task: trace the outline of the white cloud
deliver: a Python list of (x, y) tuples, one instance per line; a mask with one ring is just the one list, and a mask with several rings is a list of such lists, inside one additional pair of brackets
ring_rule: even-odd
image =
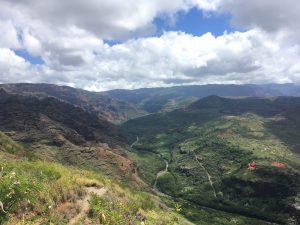
[(15, 81), (14, 82), (18, 81), (18, 80), (19, 75), (22, 80), (26, 79), (26, 73), (30, 72), (30, 64), (25, 61), (22, 57), (17, 56), (14, 52), (7, 48), (0, 48), (0, 74), (1, 74), (0, 78), (0, 82), (2, 83), (11, 82)]
[(36, 20), (40, 21), (48, 27), (59, 28), (71, 26), (75, 26), (81, 29), (87, 30), (101, 38), (110, 39), (121, 38), (125, 38), (135, 33), (148, 33), (153, 31), (153, 27), (152, 23), (155, 17), (159, 15), (171, 15), (180, 10), (186, 10), (191, 7), (190, 0), (138, 0), (129, 0), (125, 1), (121, 0), (71, 0), (55, 0), (47, 1), (25, 0), (0, 0), (2, 10), (7, 12), (2, 12), (5, 16), (9, 16), (21, 14), (23, 19), (32, 21)]
[(169, 32), (160, 37), (147, 38), (131, 41), (109, 48), (100, 55), (98, 62), (99, 73), (108, 75), (102, 78), (104, 83), (108, 85), (115, 80), (123, 80), (121, 85), (138, 88), (146, 84), (152, 86), (160, 86), (187, 83), (243, 83), (284, 82), (291, 82), (296, 81), (294, 75), (295, 70), (289, 70), (295, 65), (297, 65), (300, 59), (299, 52), (299, 46), (287, 46), (266, 33), (258, 30), (257, 31), (239, 32), (216, 37), (208, 33), (202, 36), (194, 36), (183, 33)]
[[(297, 13), (299, 3), (292, 5), (292, 0), (280, 4), (278, 0), (253, 1), (237, 0), (171, 0), (142, 0), (138, 2), (131, 0), (127, 1), (115, 0), (106, 1), (88, 0), (43, 1), (25, 0), (0, 0), (0, 25), (4, 33), (0, 38), (0, 82), (46, 82), (69, 85), (94, 90), (100, 90), (116, 88), (136, 88), (148, 86), (162, 86), (179, 84), (216, 83), (253, 83), (276, 82), (300, 82), (300, 49), (297, 43), (299, 30), (296, 22), (300, 19)], [(187, 11), (194, 6), (210, 12), (222, 13), (226, 11), (232, 14), (233, 24), (249, 30), (245, 32), (238, 32), (226, 34), (216, 37), (209, 33), (199, 36), (177, 32), (167, 32), (159, 37), (152, 37), (146, 36), (154, 30), (153, 20), (158, 16), (173, 18), (177, 12), (182, 10)], [(11, 49), (25, 48), (30, 54), (41, 57), (45, 63), (41, 65), (33, 65), (16, 55)], [(117, 39), (124, 38), (121, 44), (110, 46), (104, 43), (105, 38)], [(275, 15), (281, 15), (278, 19)], [(129, 37), (138, 37), (133, 39)]]
[(214, 11), (218, 9), (219, 5), (222, 1), (223, 0), (191, 0), (192, 4), (193, 4), (199, 8), (199, 9), (209, 11)]
[(40, 55), (42, 52), (42, 47), (40, 41), (32, 35), (27, 31), (25, 31), (25, 33), (23, 35), (23, 45), (24, 47), (31, 55), (36, 56)]
[[(15, 74), (9, 70), (10, 66), (6, 66), (11, 81), (15, 81), (22, 82), (28, 79), (27, 74), (35, 74), (34, 82), (46, 82), (64, 84), (94, 90), (102, 90), (114, 88), (136, 88), (148, 86), (162, 86), (184, 84), (211, 83), (254, 83), (277, 82), (299, 82), (299, 72), (300, 50), (298, 45), (289, 46), (265, 32), (256, 30), (245, 32), (237, 32), (216, 37), (209, 33), (201, 36), (194, 36), (184, 33), (168, 32), (159, 37), (142, 38), (133, 40), (129, 40), (121, 44), (110, 46), (101, 43), (95, 53), (90, 58), (88, 54), (93, 54), (86, 48), (87, 56), (79, 54), (77, 56), (82, 58), (83, 63), (65, 63), (65, 67), (60, 63), (55, 64), (58, 56), (52, 62), (49, 55), (49, 62), (37, 68), (27, 67), (27, 73)], [(64, 51), (65, 60), (76, 60), (76, 54), (68, 57)], [(13, 67), (23, 69), (25, 65), (21, 64)], [(69, 46), (76, 46), (76, 41)], [(13, 61), (15, 56), (11, 55)]]
[(17, 31), (15, 27), (10, 20), (2, 20), (0, 19), (1, 34), (0, 43), (0, 47), (15, 48), (20, 48), (20, 43), (18, 39), (18, 36)]
[(243, 29), (257, 29), (257, 28), (265, 30), (266, 32), (275, 33), (282, 35), (287, 41), (300, 42), (300, 4), (299, 0), (284, 0), (286, 1), (278, 0), (193, 0), (197, 3), (198, 1), (198, 7), (210, 11), (214, 11), (218, 13), (226, 12), (230, 13), (232, 20), (232, 26)]
[(224, 9), (229, 11), (232, 15), (233, 23), (244, 28), (248, 28), (259, 27), (264, 29), (268, 31), (276, 31), (283, 28), (299, 28), (299, 24), (300, 16), (299, 12), (300, 10), (300, 4), (298, 0), (263, 0), (265, 1), (257, 0), (228, 0), (220, 2), (220, 7)]

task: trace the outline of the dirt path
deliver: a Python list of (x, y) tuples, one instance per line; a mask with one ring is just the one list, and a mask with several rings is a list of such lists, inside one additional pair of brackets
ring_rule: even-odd
[(211, 177), (204, 165), (200, 162), (196, 154), (195, 153), (194, 151), (193, 153), (195, 158), (197, 162), (200, 166), (205, 172), (207, 176), (209, 182), (214, 194), (215, 198), (217, 198), (217, 196), (215, 188), (212, 179), (211, 181)]
[(80, 212), (74, 217), (69, 221), (68, 225), (75, 225), (76, 223), (77, 222), (86, 215), (89, 209), (89, 201), (92, 193), (93, 193), (99, 196), (102, 196), (106, 194), (107, 190), (106, 188), (101, 188), (99, 189), (95, 187), (87, 187), (86, 189), (87, 193), (86, 197), (83, 199), (77, 201), (76, 204), (80, 206)]

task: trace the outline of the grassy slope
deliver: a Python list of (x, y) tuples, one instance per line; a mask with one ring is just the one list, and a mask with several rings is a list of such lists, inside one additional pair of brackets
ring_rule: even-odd
[(6, 151), (12, 152), (11, 146), (15, 146), (13, 153), (24, 150), (21, 146), (15, 143), (8, 137), (1, 132), (0, 138), (1, 148), (0, 154), (6, 154), (5, 160), (1, 157), (0, 162), (1, 172), (0, 177), (1, 181), (0, 186), (0, 199), (7, 213), (0, 212), (0, 224), (14, 224), (20, 222), (27, 224), (66, 224), (79, 213), (80, 209), (79, 199), (83, 199), (87, 194), (86, 188), (92, 186), (101, 188), (104, 187), (108, 190), (104, 197), (91, 196), (89, 215), (85, 215), (81, 220), (89, 224), (97, 224), (102, 212), (106, 218), (103, 224), (135, 224), (139, 223), (136, 217), (137, 214), (143, 215), (149, 224), (191, 224), (174, 211), (161, 203), (160, 200), (148, 193), (129, 188), (117, 182), (98, 173), (65, 166), (57, 163), (51, 163), (39, 161), (34, 161), (22, 160)]
[[(212, 110), (209, 114), (200, 109), (197, 115), (190, 111), (177, 111), (167, 114), (157, 114), (127, 122), (122, 128), (132, 131), (134, 137), (140, 132), (140, 140), (132, 154), (137, 162), (141, 174), (156, 173), (162, 169), (158, 166), (153, 168), (154, 151), (169, 161), (169, 171), (157, 181), (162, 191), (179, 199), (185, 199), (198, 208), (189, 212), (190, 206), (183, 201), (186, 208), (182, 212), (199, 224), (235, 224), (230, 222), (230, 218), (234, 218), (237, 224), (263, 224), (254, 220), (250, 223), (251, 219), (218, 212), (215, 221), (205, 215), (209, 212), (203, 206), (243, 215), (281, 223), (285, 223), (294, 211), (292, 205), (299, 205), (299, 166), (300, 158), (297, 150), (298, 142), (288, 140), (298, 136), (299, 130), (295, 125), (288, 129), (286, 119), (278, 116), (262, 117), (252, 114), (244, 114), (232, 116), (221, 116), (216, 110)], [(217, 193), (216, 199), (205, 171), (195, 159), (195, 155), (209, 173)], [(258, 169), (254, 171), (248, 171), (247, 164), (253, 160), (258, 164)], [(288, 167), (283, 169), (277, 168), (270, 164), (274, 161), (284, 163)], [(148, 183), (153, 184), (153, 175), (148, 175), (143, 177)], [(144, 122), (150, 127), (143, 127), (135, 126)], [(154, 163), (159, 165), (157, 156)], [(287, 129), (292, 135), (286, 135)], [(152, 153), (147, 156), (147, 151)], [(160, 164), (164, 163), (161, 158)]]
[(25, 155), (25, 151), (23, 147), (22, 146), (18, 144), (13, 141), (2, 132), (0, 130), (0, 141), (1, 139), (0, 146), (0, 154), (1, 158), (6, 157), (14, 158), (16, 155), (19, 156)]

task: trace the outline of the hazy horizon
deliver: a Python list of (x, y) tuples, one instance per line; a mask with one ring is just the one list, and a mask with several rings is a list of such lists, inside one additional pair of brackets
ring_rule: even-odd
[(186, 84), (170, 86), (149, 87), (144, 87), (132, 89), (121, 88), (111, 89), (100, 91), (96, 91), (90, 90), (87, 88), (82, 88), (65, 84), (45, 83), (33, 83), (29, 82), (19, 83), (15, 83), (11, 82), (13, 83), (0, 83), (0, 85), (5, 85), (5, 84), (9, 85), (24, 84), (32, 84), (41, 85), (46, 84), (58, 86), (63, 87), (67, 87), (85, 90), (85, 91), (98, 92), (104, 92), (116, 90), (128, 90), (128, 91), (132, 90), (147, 89), (166, 88), (185, 87), (204, 86), (229, 86), (231, 85), (236, 86), (253, 86), (274, 85), (292, 85), (299, 86), (300, 88), (300, 84), (294, 83), (267, 83), (259, 84), (249, 83), (241, 84), (227, 83), (229, 84), (220, 83), (200, 84)]

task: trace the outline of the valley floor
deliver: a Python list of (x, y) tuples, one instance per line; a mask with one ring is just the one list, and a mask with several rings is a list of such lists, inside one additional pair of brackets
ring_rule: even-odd
[[(140, 136), (138, 141), (133, 144), (129, 155), (136, 163), (139, 175), (155, 190), (161, 192), (160, 196), (169, 204), (177, 204), (178, 211), (196, 224), (242, 224), (256, 225), (269, 224), (297, 224), (297, 210), (293, 208), (292, 204), (299, 204), (299, 156), (291, 147), (283, 142), (266, 128), (277, 118), (264, 118), (253, 115), (244, 115), (219, 118), (200, 126), (193, 125), (180, 130), (169, 131), (165, 133), (159, 133), (154, 136)], [(252, 171), (248, 165), (254, 161), (255, 167)]]

